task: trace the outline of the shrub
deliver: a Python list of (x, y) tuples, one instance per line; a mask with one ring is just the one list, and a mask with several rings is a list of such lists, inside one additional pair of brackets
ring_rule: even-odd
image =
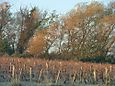
[(25, 53), (21, 54), (17, 54), (11, 55), (15, 57), (20, 57), (21, 59), (21, 57), (25, 58), (29, 57), (33, 57), (34, 56), (28, 53)]
[(80, 61), (87, 62), (93, 62), (100, 63), (104, 63), (105, 61), (105, 57), (103, 56), (99, 56), (95, 57), (91, 57), (85, 58), (81, 58)]

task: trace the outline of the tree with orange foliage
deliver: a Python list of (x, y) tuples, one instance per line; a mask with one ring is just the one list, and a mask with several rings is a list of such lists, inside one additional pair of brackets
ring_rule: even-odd
[(34, 35), (29, 42), (29, 45), (26, 51), (27, 52), (28, 52), (33, 55), (36, 56), (37, 55), (46, 54), (44, 55), (48, 57), (49, 55), (50, 48), (54, 46), (55, 42), (55, 40), (59, 37), (57, 36), (58, 34), (57, 30), (58, 26), (58, 22), (57, 24), (54, 20), (55, 17), (56, 19), (56, 17), (53, 12), (50, 16), (47, 16), (46, 12), (43, 17), (44, 17), (41, 22), (41, 26), (39, 27), (42, 29), (36, 30), (36, 33), (35, 31)]
[(111, 33), (114, 29), (114, 14), (107, 13), (108, 15), (108, 17), (105, 13), (105, 11), (107, 12), (103, 4), (93, 1), (95, 2), (92, 2), (88, 5), (83, 5), (85, 4), (78, 5), (77, 10), (76, 9), (72, 11), (66, 16), (63, 18), (65, 26), (66, 34), (68, 34), (68, 43), (66, 43), (66, 49), (62, 48), (64, 49), (64, 52), (70, 53), (71, 56), (74, 56), (79, 58), (84, 57), (93, 57), (102, 56), (106, 56), (109, 50), (112, 46), (113, 45), (115, 40), (114, 41), (114, 36), (111, 36)]
[(27, 52), (35, 56), (40, 55), (44, 53), (44, 49), (46, 45), (45, 38), (46, 34), (46, 30), (42, 30), (37, 32), (36, 33), (29, 42), (28, 48), (27, 48), (26, 52)]

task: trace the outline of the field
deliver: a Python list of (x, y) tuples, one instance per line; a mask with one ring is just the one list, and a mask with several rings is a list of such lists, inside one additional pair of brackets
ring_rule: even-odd
[[(37, 86), (42, 85), (47, 83), (47, 85), (45, 86), (49, 85), (51, 86), (51, 84), (58, 84), (59, 86), (66, 85), (64, 86), (71, 84), (70, 86), (80, 86), (80, 84), (82, 84), (81, 86), (86, 86), (90, 84), (91, 84), (91, 86), (96, 85), (97, 86), (97, 84), (102, 86), (103, 85), (110, 85), (114, 86), (115, 84), (115, 65), (109, 64), (105, 64), (87, 63), (71, 61), (67, 61), (53, 60), (47, 60), (32, 58), (19, 58), (5, 57), (1, 57), (0, 60), (0, 84), (8, 82), (10, 82), (18, 80), (20, 82), (33, 83), (40, 84), (38, 85), (34, 85)], [(0, 86), (2, 86), (1, 84)]]

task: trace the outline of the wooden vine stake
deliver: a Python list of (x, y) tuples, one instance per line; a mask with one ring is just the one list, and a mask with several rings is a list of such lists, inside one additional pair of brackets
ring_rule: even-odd
[(10, 73), (12, 70), (12, 66), (10, 61), (10, 65), (9, 69)]
[[(58, 82), (61, 71), (61, 69), (59, 69), (56, 80), (56, 84)], [(60, 61), (60, 68), (62, 64)]]
[(19, 75), (19, 79), (22, 77), (20, 77), (22, 73), (22, 68), (19, 68), (19, 72), (20, 70)]
[(40, 72), (39, 76), (39, 80), (40, 80), (42, 75), (43, 69), (41, 69)]
[(32, 81), (32, 69), (31, 66), (29, 72), (30, 70), (30, 84)]
[(106, 66), (105, 71), (105, 83), (107, 86), (108, 82), (108, 68)]
[(93, 80), (93, 69), (92, 64), (89, 69), (89, 75), (90, 73), (89, 77), (90, 75), (89, 79), (89, 82), (92, 82)]
[(112, 69), (113, 69), (111, 65), (110, 66), (109, 78), (109, 83), (112, 83), (113, 77), (112, 76), (113, 72)]
[(72, 82), (73, 84), (75, 82), (76, 76), (77, 73), (75, 71), (74, 74)]
[(48, 76), (48, 66), (49, 68), (47, 61), (46, 64), (46, 70)]
[(94, 79), (94, 83), (96, 83), (96, 76), (97, 78), (96, 73), (96, 69), (94, 69), (93, 74)]
[(14, 78), (15, 72), (15, 66), (13, 64), (12, 68), (13, 66), (12, 71), (12, 77), (14, 80), (15, 76)]
[(80, 82), (82, 82), (83, 74), (83, 67), (81, 65), (80, 70)]
[(24, 64), (24, 70), (26, 70), (26, 64)]

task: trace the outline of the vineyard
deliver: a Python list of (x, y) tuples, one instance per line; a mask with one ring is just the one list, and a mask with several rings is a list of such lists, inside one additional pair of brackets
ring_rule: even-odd
[(72, 61), (63, 61), (51, 60), (47, 60), (31, 58), (19, 58), (1, 57), (0, 60), (0, 82), (9, 82), (13, 79), (17, 79), (21, 81), (35, 82), (38, 83), (52, 83), (69, 84), (67, 83), (76, 84), (80, 83), (89, 84), (110, 84), (115, 85), (114, 80), (115, 82), (115, 65), (105, 64), (87, 63), (78, 62)]

